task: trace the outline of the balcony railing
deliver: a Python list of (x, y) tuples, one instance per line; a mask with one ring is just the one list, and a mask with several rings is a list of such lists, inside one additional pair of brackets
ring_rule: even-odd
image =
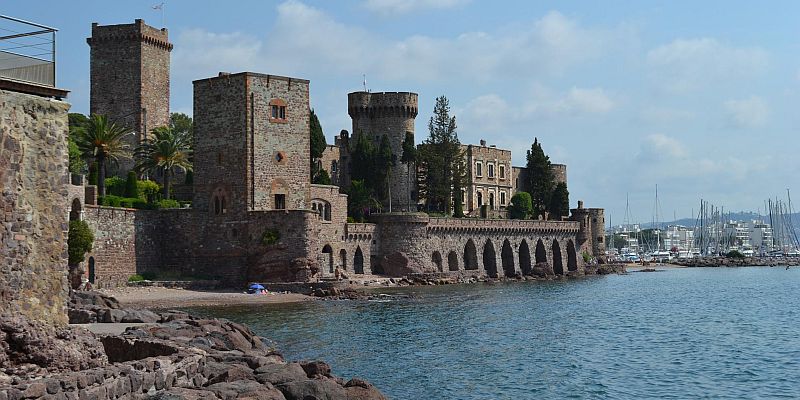
[(57, 29), (0, 14), (0, 78), (3, 78), (32, 83), (55, 88), (56, 76), (55, 56), (56, 50), (56, 35)]

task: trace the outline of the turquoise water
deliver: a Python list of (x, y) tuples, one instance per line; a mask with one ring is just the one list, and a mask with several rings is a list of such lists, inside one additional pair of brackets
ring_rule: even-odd
[(409, 288), (401, 291), (416, 297), (387, 302), (323, 301), (298, 304), (204, 309), (199, 312), (249, 324), (258, 333), (273, 340), (288, 359), (321, 359), (330, 363), (338, 376), (367, 378), (393, 399), (512, 399), (733, 398), (800, 398), (800, 268), (777, 268), (683, 269), (552, 282), (528, 282)]

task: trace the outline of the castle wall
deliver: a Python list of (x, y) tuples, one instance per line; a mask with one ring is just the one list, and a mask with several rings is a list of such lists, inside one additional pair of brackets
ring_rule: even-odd
[(0, 272), (0, 314), (20, 315), (49, 324), (62, 325), (67, 323), (65, 306), (67, 295), (66, 275), (67, 269), (67, 255), (66, 251), (68, 206), (67, 189), (68, 180), (67, 161), (68, 103), (31, 95), (0, 90), (0, 181), (4, 190), (0, 193)]
[(328, 172), (331, 179), (331, 183), (334, 185), (341, 186), (340, 177), (340, 166), (339, 164), (341, 156), (339, 147), (335, 145), (327, 145), (322, 155), (318, 161), (321, 168)]
[(468, 184), (466, 185), (463, 199), (465, 203), (465, 213), (477, 216), (481, 205), (489, 205), (490, 210), (496, 211), (504, 209), (508, 206), (514, 193), (513, 174), (511, 163), (511, 151), (483, 145), (461, 145), (465, 155), (468, 174)]
[[(401, 92), (372, 93), (368, 92), (354, 92), (348, 94), (348, 112), (352, 119), (353, 139), (364, 133), (376, 148), (380, 145), (381, 137), (387, 134), (393, 155), (398, 159), (392, 168), (390, 181), (392, 206), (394, 211), (416, 211), (416, 205), (413, 201), (409, 201), (409, 193), (416, 190), (416, 184), (415, 179), (410, 179), (408, 167), (400, 161), (402, 154), (402, 145), (407, 132), (414, 134), (414, 122), (418, 112), (418, 97), (417, 93)], [(384, 206), (388, 208), (388, 201)]]

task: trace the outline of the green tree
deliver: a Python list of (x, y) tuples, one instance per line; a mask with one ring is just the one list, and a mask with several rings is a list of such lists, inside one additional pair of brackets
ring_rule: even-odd
[(129, 146), (123, 141), (124, 137), (132, 132), (126, 128), (110, 123), (104, 115), (92, 115), (85, 127), (80, 127), (75, 129), (75, 141), (83, 157), (87, 159), (94, 159), (97, 167), (97, 173), (98, 197), (105, 196), (105, 178), (107, 162), (115, 163), (121, 158), (126, 158), (130, 156)]
[(317, 175), (319, 168), (317, 160), (321, 158), (327, 146), (326, 140), (320, 122), (313, 109), (310, 112), (309, 122), (310, 126), (310, 149), (311, 171), (312, 180)]
[[(416, 178), (416, 169), (414, 165), (417, 159), (417, 149), (414, 142), (414, 137), (412, 132), (406, 132), (404, 140), (402, 144), (402, 153), (400, 161), (406, 165), (408, 180), (406, 193), (407, 191), (409, 197), (408, 201), (409, 205), (413, 204), (412, 190), (413, 182)], [(414, 174), (412, 174), (412, 167), (414, 170)]]
[(390, 143), (387, 135), (383, 135), (378, 148), (373, 155), (373, 168), (372, 172), (375, 176), (374, 185), (371, 189), (380, 202), (385, 205), (390, 203), (390, 190), (389, 186), (391, 181), (391, 172), (395, 162), (395, 157), (392, 152)]
[(347, 192), (348, 196), (348, 214), (359, 222), (363, 222), (371, 207), (377, 206), (377, 202), (373, 196), (370, 190), (362, 180), (352, 180), (351, 185)]
[(420, 175), (418, 184), (420, 198), (424, 199), (428, 210), (444, 211), (448, 216), (453, 212), (454, 189), (458, 189), (458, 197), (466, 175), (466, 167), (461, 165), (464, 161), (464, 157), (457, 134), (457, 128), (455, 116), (450, 116), (449, 102), (445, 96), (441, 96), (436, 99), (433, 114), (429, 121), (429, 137), (418, 149), (418, 163), (420, 170)]
[(570, 211), (569, 206), (569, 193), (565, 182), (559, 182), (555, 187), (552, 193), (548, 209), (549, 211), (550, 219), (559, 220), (563, 217), (568, 216)]
[(551, 167), (551, 163), (548, 156), (544, 152), (537, 138), (530, 149), (527, 153), (527, 165), (530, 193), (532, 201), (533, 211), (533, 215), (536, 219), (547, 211), (551, 196), (555, 186), (555, 179)]
[(187, 135), (191, 139), (193, 136), (193, 122), (192, 118), (187, 115), (183, 113), (179, 113), (175, 112), (170, 114), (170, 127), (173, 131)]
[(164, 180), (163, 199), (170, 199), (171, 174), (176, 169), (186, 171), (192, 170), (192, 164), (189, 159), (191, 151), (190, 144), (190, 136), (185, 132), (177, 132), (169, 127), (158, 127), (153, 130), (151, 135), (147, 138), (137, 147), (136, 152), (137, 163), (135, 169), (141, 172), (155, 172), (160, 171), (163, 175)]
[(87, 178), (89, 186), (90, 185), (97, 185), (98, 174), (97, 170), (97, 166), (96, 162), (93, 162), (89, 165), (88, 170), (88, 174)]
[(139, 198), (140, 194), (138, 188), (138, 180), (135, 171), (129, 171), (126, 178), (124, 195), (128, 198)]
[(511, 203), (508, 209), (510, 219), (528, 219), (532, 214), (533, 210), (532, 206), (532, 202), (530, 194), (526, 192), (517, 192), (511, 199)]
[(68, 123), (69, 127), (68, 142), (69, 170), (72, 174), (82, 174), (87, 172), (87, 165), (76, 142), (77, 129), (84, 128), (84, 129), (88, 126), (89, 120), (85, 115), (78, 113), (68, 113)]
[(85, 254), (92, 250), (94, 238), (93, 232), (85, 221), (77, 220), (69, 221), (68, 242), (68, 264), (72, 266), (77, 265), (84, 260)]
[(313, 183), (316, 184), (327, 185), (331, 185), (332, 183), (331, 179), (328, 173), (325, 169), (320, 169), (314, 178)]
[(453, 160), (452, 166), (453, 170), (452, 178), (452, 185), (453, 189), (452, 193), (453, 209), (453, 216), (457, 218), (463, 218), (464, 216), (463, 190), (467, 185), (467, 168), (463, 152), (459, 151)]

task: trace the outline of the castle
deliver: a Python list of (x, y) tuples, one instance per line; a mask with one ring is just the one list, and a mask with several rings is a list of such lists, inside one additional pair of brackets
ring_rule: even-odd
[[(406, 272), (425, 272), (470, 276), (513, 276), (533, 273), (536, 266), (557, 275), (585, 273), (584, 252), (601, 259), (605, 252), (603, 209), (577, 207), (568, 220), (556, 221), (485, 218), (437, 218), (416, 212), (413, 171), (398, 162), (390, 174), (392, 213), (372, 214), (369, 223), (347, 223), (347, 198), (336, 185), (317, 185), (310, 182), (309, 80), (249, 72), (229, 73), (194, 81), (194, 169), (192, 208), (161, 210), (138, 210), (97, 206), (92, 186), (70, 186), (71, 218), (85, 220), (95, 232), (95, 245), (86, 262), (88, 278), (98, 287), (122, 285), (133, 274), (147, 272), (169, 272), (185, 277), (209, 277), (234, 284), (250, 281), (314, 281), (333, 277), (337, 268), (349, 276)], [(151, 28), (139, 19), (133, 24), (92, 26), (91, 49), (91, 110), (127, 124), (137, 132), (136, 141), (143, 139), (149, 129), (169, 122), (169, 43), (166, 30)], [(405, 135), (413, 135), (418, 95), (410, 92), (349, 93), (347, 111), (351, 118), (353, 135), (387, 135), (393, 153), (399, 156)], [(463, 194), (468, 213), (475, 215), (482, 205), (489, 205), (490, 217), (499, 215), (515, 191), (524, 190), (519, 182), (524, 170), (510, 166), (510, 152), (482, 145), (465, 147), (472, 181)], [(349, 184), (349, 135), (343, 132), (326, 151), (322, 159), (337, 184)], [(566, 180), (565, 166), (554, 165), (558, 176)]]

